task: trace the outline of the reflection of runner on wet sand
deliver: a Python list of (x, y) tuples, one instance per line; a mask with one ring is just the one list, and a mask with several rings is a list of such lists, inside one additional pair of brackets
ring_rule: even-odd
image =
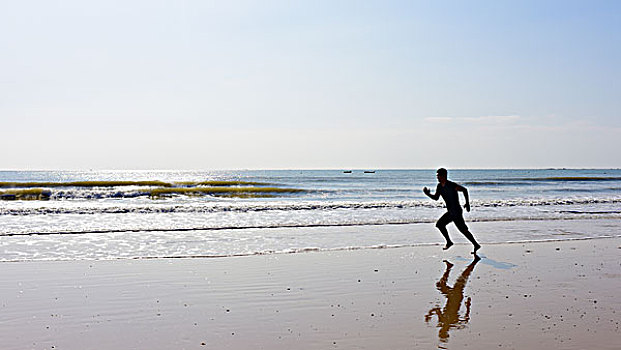
[(449, 335), (449, 329), (454, 328), (459, 329), (464, 328), (469, 321), (470, 317), (471, 298), (469, 296), (465, 302), (466, 310), (464, 317), (460, 318), (459, 312), (464, 296), (464, 289), (468, 279), (475, 266), (480, 259), (476, 254), (474, 259), (457, 279), (453, 287), (446, 286), (453, 265), (445, 259), (446, 269), (443, 275), (436, 284), (437, 289), (447, 298), (446, 304), (443, 309), (437, 306), (431, 309), (425, 316), (425, 321), (430, 322), (434, 314), (438, 317), (437, 327), (439, 328), (439, 337), (441, 342), (447, 342)]

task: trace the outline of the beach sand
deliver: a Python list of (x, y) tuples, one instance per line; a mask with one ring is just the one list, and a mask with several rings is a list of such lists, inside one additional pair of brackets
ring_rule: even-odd
[(621, 237), (585, 240), (485, 245), (480, 252), (481, 260), (474, 262), (467, 244), (458, 244), (445, 253), (439, 246), (431, 246), (219, 258), (16, 262), (0, 264), (0, 349), (435, 349), (619, 349), (621, 345), (621, 304), (619, 293), (621, 286)]

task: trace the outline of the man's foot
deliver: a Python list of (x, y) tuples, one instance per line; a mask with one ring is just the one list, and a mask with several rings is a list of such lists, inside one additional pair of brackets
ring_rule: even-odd
[(453, 242), (447, 242), (445, 246), (444, 245), (443, 250), (448, 250), (453, 244)]
[(477, 253), (477, 252), (481, 247), (478, 243), (474, 245), (474, 251), (473, 249), (472, 254), (474, 254), (476, 257)]

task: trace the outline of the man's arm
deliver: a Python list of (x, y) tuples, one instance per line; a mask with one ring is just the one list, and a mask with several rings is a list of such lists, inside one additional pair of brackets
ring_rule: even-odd
[(465, 204), (464, 207), (469, 213), (470, 209), (469, 198), (468, 190), (464, 187), (460, 185), (456, 185), (456, 190), (459, 191), (463, 192), (465, 200)]
[(430, 190), (426, 187), (424, 187), (423, 190), (424, 193), (430, 198), (437, 201), (440, 197), (439, 193), (438, 192), (436, 187), (436, 193), (432, 194), (431, 194)]

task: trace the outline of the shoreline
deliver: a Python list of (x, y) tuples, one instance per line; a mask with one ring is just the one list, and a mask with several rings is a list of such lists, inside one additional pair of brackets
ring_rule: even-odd
[[(187, 255), (155, 256), (117, 257), (94, 259), (75, 259), (71, 258), (47, 259), (0, 260), (0, 264), (7, 263), (54, 262), (71, 262), (75, 261), (80, 262), (116, 261), (157, 260), (181, 260), (204, 259), (218, 259), (269, 256), (289, 255), (319, 253), (330, 253), (354, 251), (399, 249), (425, 247), (443, 247), (446, 243), (438, 242), (432, 243), (419, 243), (395, 245), (383, 245), (360, 247), (326, 248), (317, 248), (313, 247), (298, 249), (291, 251), (264, 252), (256, 253), (224, 255)], [(526, 244), (565, 242), (583, 241), (613, 239), (621, 239), (621, 235), (611, 235), (609, 236), (586, 237), (570, 238), (554, 238), (538, 240), (515, 241), (499, 242), (487, 242), (483, 243), (478, 255), (485, 255), (483, 248), (488, 246)], [(452, 244), (452, 247), (467, 246), (468, 248), (472, 244), (463, 242), (459, 238), (460, 242)], [(459, 233), (454, 233), (456, 237)]]
[(514, 349), (549, 348), (579, 349), (584, 348), (615, 349), (621, 340), (618, 310), (621, 304), (616, 294), (621, 283), (619, 256), (621, 237), (544, 242), (489, 244), (480, 252), (481, 260), (474, 262), (468, 245), (458, 244), (445, 253), (437, 246), (426, 246), (340, 251), (318, 251), (301, 254), (256, 255), (221, 259), (137, 259), (16, 262), (2, 265), (0, 275), (5, 282), (0, 289), (1, 306), (0, 337), (4, 349), (85, 349), (108, 348), (140, 349), (271, 348), (354, 349), (363, 348), (438, 348), (460, 349), (465, 347)]
[[(141, 231), (125, 231), (114, 233), (44, 236), (7, 236), (0, 238), (0, 247), (3, 251), (0, 262), (105, 260), (140, 259), (218, 258), (225, 257), (276, 255), (316, 251), (331, 252), (401, 247), (416, 247), (444, 245), (444, 240), (438, 230), (431, 224), (407, 224), (393, 225), (380, 225), (290, 228), (252, 229), (211, 232), (198, 230), (149, 232)], [(535, 221), (467, 222), (477, 241), (484, 247), (497, 244), (515, 243), (519, 244), (542, 241), (558, 241), (621, 236), (619, 219), (577, 219), (573, 220)], [(470, 244), (452, 224), (447, 228), (455, 245)]]

